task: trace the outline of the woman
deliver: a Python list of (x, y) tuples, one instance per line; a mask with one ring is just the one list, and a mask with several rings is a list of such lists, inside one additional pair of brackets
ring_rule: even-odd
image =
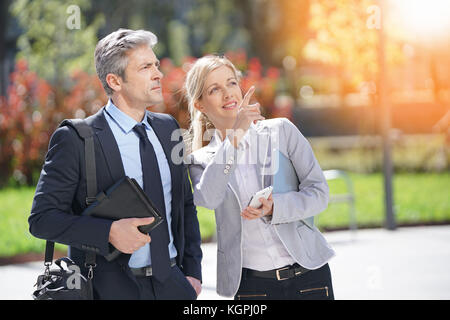
[[(282, 118), (266, 120), (260, 115), (259, 104), (249, 104), (254, 86), (243, 96), (239, 84), (240, 74), (226, 57), (206, 56), (195, 62), (187, 74), (185, 86), (191, 118), (190, 139), (191, 153), (187, 159), (193, 187), (195, 205), (215, 210), (218, 244), (217, 267), (217, 294), (241, 299), (334, 299), (329, 267), (327, 263), (334, 253), (316, 227), (307, 219), (324, 210), (328, 203), (328, 185), (307, 141), (295, 126), (288, 119)], [(283, 163), (278, 158), (285, 158), (292, 165), (299, 182), (294, 191), (274, 193), (266, 199), (260, 198), (260, 208), (248, 207), (251, 198), (256, 192), (273, 184), (280, 168), (272, 165), (268, 168), (268, 163)], [(208, 145), (203, 147), (203, 141), (209, 134), (212, 138)], [(204, 129), (213, 127), (213, 131)]]

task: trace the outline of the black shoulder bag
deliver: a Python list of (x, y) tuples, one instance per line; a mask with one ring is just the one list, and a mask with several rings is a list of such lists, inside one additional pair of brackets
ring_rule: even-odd
[[(44, 274), (38, 276), (37, 283), (34, 285), (38, 288), (32, 294), (33, 299), (38, 300), (93, 300), (93, 294), (92, 280), (93, 276), (93, 270), (96, 266), (96, 254), (87, 250), (85, 258), (85, 267), (89, 269), (87, 278), (82, 275), (79, 267), (68, 257), (64, 257), (56, 260), (55, 263), (60, 269), (50, 269), (53, 260), (54, 248), (54, 242), (50, 241), (46, 241), (45, 258), (45, 269)], [(67, 125), (73, 127), (84, 141), (85, 147), (85, 155), (87, 190), (86, 204), (89, 205), (95, 201), (97, 186), (93, 133), (92, 128), (81, 119), (66, 119), (60, 125), (60, 127)]]

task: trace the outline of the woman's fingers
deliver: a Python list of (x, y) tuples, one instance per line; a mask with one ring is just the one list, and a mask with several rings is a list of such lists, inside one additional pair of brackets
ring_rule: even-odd
[(261, 120), (265, 120), (265, 117), (261, 116), (263, 115), (258, 114), (257, 115), (251, 116), (249, 118), (251, 121), (252, 122), (256, 124), (257, 121)]
[(272, 215), (273, 209), (273, 201), (272, 194), (267, 198), (269, 199), (260, 198), (260, 202), (262, 203), (262, 207), (264, 210), (264, 215)]
[(249, 101), (255, 90), (253, 85), (247, 92), (244, 97), (239, 107), (238, 114), (232, 129), (234, 132), (230, 134), (230, 140), (236, 148), (239, 144), (240, 140), (244, 135), (247, 131), (250, 126), (252, 122), (255, 123), (260, 120), (266, 119), (262, 116), (261, 117), (260, 105), (261, 104), (257, 103), (249, 105)]
[(250, 220), (262, 217), (262, 208), (258, 209), (257, 209), (250, 207), (246, 207), (241, 214), (241, 216), (245, 219)]
[(258, 121), (259, 120), (264, 120), (265, 118), (261, 115), (260, 110), (260, 105), (259, 103), (255, 103), (257, 104), (250, 105), (246, 108), (241, 111), (247, 119), (249, 122), (249, 123)]
[(273, 204), (272, 195), (271, 195), (267, 198), (269, 199), (261, 198), (260, 197), (260, 201), (262, 204), (263, 208), (271, 210), (269, 209), (271, 208)]
[(258, 218), (260, 218), (264, 216), (272, 213), (273, 204), (272, 195), (271, 195), (267, 198), (269, 199), (260, 198), (259, 201), (260, 201), (262, 205), (258, 209), (250, 207), (245, 208), (241, 214), (241, 215), (244, 219), (251, 220)]
[(249, 104), (246, 109), (247, 110), (259, 111), (260, 109), (260, 105), (259, 103), (255, 103), (253, 104)]
[(259, 218), (260, 216), (259, 214), (255, 214), (248, 211), (243, 211), (242, 215), (241, 213), (242, 218), (246, 219), (247, 220), (251, 220)]
[(255, 86), (252, 86), (247, 92), (244, 97), (240, 106), (244, 108), (248, 106), (251, 97), (255, 91)]

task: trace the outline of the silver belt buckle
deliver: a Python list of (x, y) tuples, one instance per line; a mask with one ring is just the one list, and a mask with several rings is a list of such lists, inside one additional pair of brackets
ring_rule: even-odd
[(152, 276), (152, 267), (146, 267), (145, 270), (145, 276)]

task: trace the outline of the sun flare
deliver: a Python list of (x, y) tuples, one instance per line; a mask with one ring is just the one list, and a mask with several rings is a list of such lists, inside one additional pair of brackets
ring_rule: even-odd
[(395, 17), (407, 31), (422, 38), (426, 37), (430, 37), (432, 38), (445, 36), (450, 38), (450, 0), (389, 0), (395, 12)]

